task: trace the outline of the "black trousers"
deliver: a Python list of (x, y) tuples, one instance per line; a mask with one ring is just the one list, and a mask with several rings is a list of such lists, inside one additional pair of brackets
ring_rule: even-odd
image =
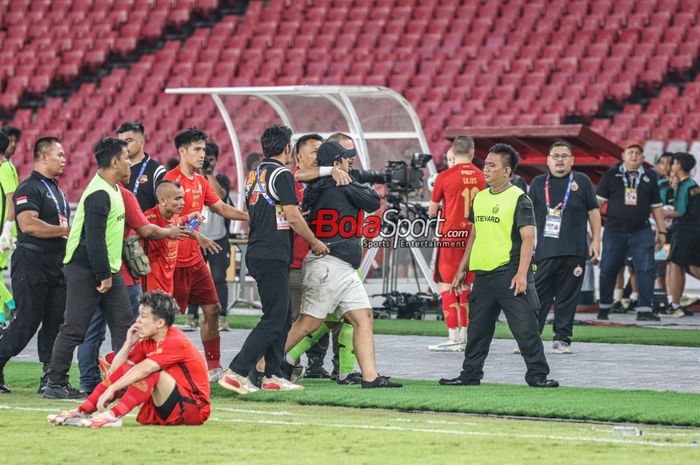
[(264, 356), (266, 365), (265, 376), (282, 376), (281, 365), (284, 358), (284, 348), (289, 330), (291, 326), (291, 308), (289, 292), (289, 266), (287, 262), (280, 260), (272, 260), (246, 257), (246, 263), (251, 276), (255, 279), (261, 300), (263, 316), (257, 325), (250, 333), (237, 356), (233, 360), (230, 365), (231, 370), (242, 376), (247, 376), (254, 368), (260, 358)]
[(469, 297), (469, 309), (470, 323), (468, 327), (468, 339), (461, 378), (471, 380), (483, 379), (483, 366), (489, 351), (499, 313), (503, 310), (510, 328), (514, 336), (527, 366), (525, 378), (528, 384), (538, 379), (545, 378), (549, 373), (549, 367), (544, 354), (543, 346), (538, 329), (537, 313), (539, 308), (539, 301), (535, 288), (533, 273), (528, 272), (528, 287), (525, 294), (514, 296), (513, 289), (509, 289), (510, 283), (515, 274), (515, 270), (505, 270), (476, 276), (472, 291)]
[(51, 360), (51, 370), (49, 376), (49, 382), (53, 384), (65, 384), (68, 380), (68, 373), (76, 347), (82, 343), (96, 308), (101, 310), (107, 322), (112, 340), (112, 347), (122, 347), (125, 341), (127, 332), (134, 320), (131, 311), (129, 298), (124, 280), (120, 273), (112, 273), (112, 286), (106, 294), (100, 294), (97, 290), (99, 283), (91, 270), (73, 262), (63, 267), (67, 284), (67, 290), (64, 320), (54, 344)]
[(544, 259), (537, 262), (537, 269), (535, 273), (535, 283), (540, 305), (538, 316), (540, 334), (544, 327), (553, 302), (555, 307), (554, 316), (554, 340), (571, 343), (574, 319), (578, 300), (584, 277), (586, 259), (582, 257), (570, 256), (563, 256)]
[(66, 299), (66, 285), (63, 273), (63, 252), (54, 253), (31, 250), (20, 246), (13, 253), (11, 259), (11, 275), (13, 292), (17, 310), (10, 325), (0, 336), (0, 367), (23, 350), (41, 325), (38, 336), (38, 350), (39, 360), (44, 363), (50, 362), (53, 345), (63, 319)]

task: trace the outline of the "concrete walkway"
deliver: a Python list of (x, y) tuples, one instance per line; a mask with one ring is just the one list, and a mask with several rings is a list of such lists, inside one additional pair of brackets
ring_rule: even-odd
[[(572, 347), (576, 353), (569, 355), (551, 355), (551, 343), (545, 341), (545, 348), (551, 371), (551, 377), (560, 381), (563, 386), (596, 387), (623, 389), (645, 389), (700, 393), (700, 348), (691, 348), (620, 344), (575, 343)], [(378, 371), (382, 374), (400, 378), (437, 381), (441, 377), (453, 377), (459, 375), (464, 353), (437, 353), (428, 351), (426, 346), (440, 342), (439, 338), (416, 336), (400, 336), (376, 335)], [(524, 384), (525, 365), (521, 356), (511, 353), (516, 346), (514, 340), (494, 340), (486, 362), (484, 382), (493, 383)], [(222, 362), (226, 366), (237, 353), (249, 331), (245, 330), (234, 330), (222, 333)], [(14, 360), (37, 361), (36, 341), (32, 340), (28, 347)], [(199, 332), (188, 333), (200, 348)], [(103, 344), (103, 352), (107, 350), (109, 344)], [(330, 370), (330, 357), (327, 361)], [(77, 385), (77, 379), (72, 384)]]

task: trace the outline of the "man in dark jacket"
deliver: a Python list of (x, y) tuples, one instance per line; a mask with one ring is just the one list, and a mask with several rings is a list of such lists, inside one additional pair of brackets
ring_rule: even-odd
[[(308, 254), (304, 260), (303, 294), (299, 319), (294, 323), (288, 335), (285, 348), (287, 352), (303, 338), (319, 328), (328, 314), (332, 313), (350, 323), (354, 327), (353, 344), (362, 374), (362, 388), (402, 387), (397, 383), (391, 382), (388, 377), (379, 376), (376, 371), (371, 304), (357, 270), (360, 264), (362, 251), (360, 242), (363, 212), (373, 212), (380, 207), (379, 195), (371, 188), (354, 182), (344, 186), (338, 186), (334, 179), (322, 178), (306, 190), (302, 211), (310, 211), (309, 217), (312, 231), (330, 248), (330, 254), (320, 257)], [(355, 149), (346, 149), (336, 141), (327, 141), (318, 148), (317, 163), (319, 167), (332, 166), (348, 172), (351, 160), (355, 155)]]

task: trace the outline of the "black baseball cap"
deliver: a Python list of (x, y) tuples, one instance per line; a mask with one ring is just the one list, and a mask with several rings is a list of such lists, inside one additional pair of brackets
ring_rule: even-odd
[(356, 149), (346, 149), (338, 141), (326, 141), (321, 144), (317, 153), (317, 162), (318, 166), (332, 166), (335, 161), (343, 158), (353, 158), (356, 154)]

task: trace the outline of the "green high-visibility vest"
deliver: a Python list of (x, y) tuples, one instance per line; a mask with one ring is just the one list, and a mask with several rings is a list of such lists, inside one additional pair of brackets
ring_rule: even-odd
[(121, 269), (123, 239), (125, 224), (125, 208), (122, 196), (117, 186), (112, 186), (96, 174), (83, 193), (79, 202), (66, 246), (66, 253), (63, 264), (69, 263), (72, 259), (73, 255), (79, 244), (83, 229), (85, 216), (84, 207), (84, 201), (88, 196), (97, 191), (103, 190), (109, 195), (110, 203), (110, 209), (106, 226), (106, 244), (111, 272), (116, 273)]
[(491, 193), (490, 189), (484, 189), (475, 196), (472, 206), (474, 221), (475, 239), (470, 253), (469, 271), (492, 271), (510, 262), (510, 253), (513, 246), (511, 234), (515, 218), (515, 211), (519, 197), (525, 193), (514, 185), (497, 194)]

